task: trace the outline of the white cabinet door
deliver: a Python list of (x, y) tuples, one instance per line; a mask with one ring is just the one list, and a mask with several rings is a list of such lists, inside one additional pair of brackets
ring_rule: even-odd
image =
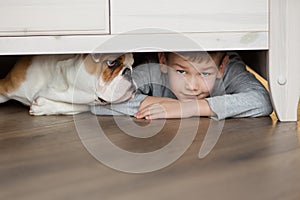
[(55, 35), (78, 34), (109, 34), (109, 0), (0, 0), (0, 36), (12, 36), (16, 35), (20, 36), (33, 35)]
[(115, 34), (146, 28), (156, 28), (179, 32), (185, 33), (202, 32), (227, 32), (264, 31), (268, 31), (268, 0), (184, 0), (111, 0), (111, 33)]

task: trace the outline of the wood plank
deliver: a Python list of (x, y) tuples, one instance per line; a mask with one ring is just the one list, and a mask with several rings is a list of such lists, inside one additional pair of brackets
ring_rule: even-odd
[[(298, 171), (300, 164), (299, 153), (300, 123), (282, 123), (275, 121), (268, 117), (259, 118), (227, 119), (221, 135), (216, 145), (207, 157), (199, 160), (198, 155), (199, 150), (211, 121), (207, 118), (197, 118), (200, 124), (197, 135), (193, 143), (180, 159), (169, 166), (160, 170), (143, 174), (130, 174), (117, 171), (105, 166), (90, 155), (82, 144), (77, 134), (75, 125), (72, 116), (64, 116), (32, 117), (27, 114), (29, 109), (13, 102), (0, 104), (1, 129), (0, 136), (0, 199), (7, 199), (123, 199), (179, 199), (199, 197), (206, 199), (264, 199), (268, 200), (281, 199), (290, 200), (299, 199), (300, 195), (299, 188), (300, 175)], [(174, 137), (180, 120), (167, 120), (163, 129), (154, 137), (147, 139), (132, 138), (125, 134), (118, 128), (114, 119), (109, 116), (98, 116), (97, 119), (105, 130), (106, 135), (117, 145), (129, 151), (152, 151), (168, 143)], [(96, 117), (87, 113), (78, 115), (77, 120), (92, 119)], [(137, 125), (146, 127), (150, 122), (143, 120), (136, 120)], [(2, 128), (7, 116), (7, 122), (6, 129)]]

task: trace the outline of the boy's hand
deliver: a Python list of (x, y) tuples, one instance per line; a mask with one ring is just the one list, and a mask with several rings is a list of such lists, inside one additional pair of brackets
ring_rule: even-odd
[(199, 113), (199, 109), (198, 102), (196, 101), (190, 101), (182, 102), (178, 100), (173, 100), (171, 101), (163, 101), (156, 103), (150, 104), (140, 109), (134, 116), (134, 117), (139, 118), (151, 119), (168, 118), (185, 118), (195, 116), (197, 116), (197, 113)]

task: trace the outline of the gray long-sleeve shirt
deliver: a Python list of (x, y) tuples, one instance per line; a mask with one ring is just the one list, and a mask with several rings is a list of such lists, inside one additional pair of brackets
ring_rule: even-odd
[[(219, 120), (231, 117), (256, 117), (269, 115), (273, 111), (268, 92), (264, 87), (255, 77), (255, 76), (246, 70), (246, 66), (244, 63), (236, 53), (228, 53), (230, 57), (227, 63), (223, 77), (221, 79), (217, 79), (210, 96), (206, 98), (212, 110), (216, 115), (214, 118)], [(158, 64), (148, 63), (136, 67), (133, 72), (132, 76), (138, 87), (138, 90), (134, 98), (124, 103), (101, 106), (97, 106), (91, 107), (92, 113), (99, 115), (134, 115), (138, 110), (141, 102), (148, 96), (152, 96), (176, 98), (169, 88), (168, 74), (162, 73)]]

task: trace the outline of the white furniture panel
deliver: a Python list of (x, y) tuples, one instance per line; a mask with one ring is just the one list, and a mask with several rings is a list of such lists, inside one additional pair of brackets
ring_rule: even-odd
[(109, 0), (0, 0), (0, 36), (13, 36), (36, 35), (54, 35), (77, 34), (109, 34)]
[(23, 37), (0, 37), (0, 55), (15, 55), (38, 54), (54, 54), (77, 53), (90, 53), (96, 51), (100, 53), (111, 52), (126, 52), (130, 51), (137, 52), (162, 51), (166, 50), (168, 51), (213, 50), (264, 50), (268, 49), (268, 32), (252, 33), (236, 32), (232, 33), (228, 32), (222, 33), (207, 33), (163, 34), (133, 34), (105, 35), (88, 35), (60, 36), (45, 36)]
[(270, 3), (270, 8), (272, 12), (270, 14), (270, 36), (269, 59), (269, 83), (274, 107), (278, 118), (282, 121), (297, 121), (297, 113), (300, 94), (300, 82), (299, 78), (300, 74), (299, 60), (300, 56), (300, 27), (299, 23), (300, 17), (300, 11), (299, 13), (300, 4), (300, 0), (272, 0)]
[(250, 1), (236, 0), (154, 0), (148, 1), (136, 0), (111, 0), (111, 28), (112, 34), (118, 34), (137, 29), (150, 28), (159, 28), (183, 33), (190, 32), (226, 32), (231, 31), (235, 32), (254, 31), (268, 31), (268, 0), (252, 0)]

